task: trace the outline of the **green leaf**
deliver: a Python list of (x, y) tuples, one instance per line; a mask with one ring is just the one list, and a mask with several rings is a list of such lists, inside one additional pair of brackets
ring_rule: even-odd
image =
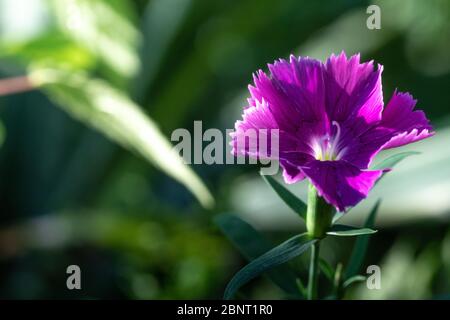
[(300, 255), (308, 249), (313, 244), (319, 240), (315, 239), (311, 239), (306, 233), (304, 234), (295, 236), (279, 245), (251, 262), (237, 273), (229, 283), (224, 294), (224, 299), (231, 299), (239, 288), (260, 274), (274, 267), (284, 263)]
[(278, 195), (285, 203), (287, 205), (302, 218), (306, 221), (306, 213), (307, 207), (305, 203), (288, 190), (271, 176), (261, 174), (262, 178), (269, 184)]
[(392, 168), (402, 160), (407, 157), (411, 156), (412, 155), (417, 155), (421, 153), (412, 151), (410, 152), (404, 152), (393, 155), (383, 160), (383, 161), (376, 165), (375, 165), (369, 169), (372, 170), (379, 170), (388, 169)]
[(300, 278), (296, 278), (296, 282), (298, 289), (299, 290), (303, 298), (307, 297), (308, 291), (307, 292), (307, 287), (305, 286)]
[(404, 152), (393, 155), (387, 158), (380, 163), (370, 168), (370, 170), (386, 170), (382, 175), (374, 184), (378, 184), (385, 175), (387, 173), (397, 164), (403, 159), (412, 155), (417, 155), (421, 153), (419, 152), (412, 151), (410, 152)]
[(355, 236), (375, 233), (378, 231), (368, 228), (361, 228), (345, 225), (341, 225), (335, 224), (337, 225), (333, 225), (327, 233), (327, 235), (340, 236)]
[[(225, 235), (236, 247), (246, 259), (250, 261), (260, 256), (271, 249), (272, 245), (257, 231), (250, 225), (236, 216), (229, 214), (220, 214), (215, 217), (214, 221)], [(286, 265), (281, 265), (267, 272), (268, 277), (277, 285), (286, 292), (291, 295), (298, 295), (299, 291), (296, 285), (296, 274)]]
[(357, 275), (352, 277), (351, 277), (344, 282), (343, 285), (344, 290), (354, 283), (359, 282), (361, 282), (366, 280), (366, 277), (361, 275)]
[(142, 65), (134, 83), (134, 96), (141, 104), (145, 99), (145, 95), (155, 79), (160, 66), (171, 43), (177, 35), (191, 8), (193, 0), (152, 0), (147, 5), (142, 17), (143, 23), (143, 41), (140, 54)]
[(76, 119), (96, 129), (120, 145), (127, 149), (138, 153), (155, 166), (187, 187), (205, 207), (212, 207), (214, 201), (211, 194), (196, 174), (188, 166), (183, 163), (182, 159), (169, 142), (161, 133), (155, 123), (135, 104), (126, 96), (103, 81), (91, 79), (82, 73), (73, 73), (48, 69), (31, 72), (30, 78), (36, 86), (41, 87), (45, 93), (70, 115)]
[(130, 19), (125, 14), (130, 12), (134, 5), (129, 1), (121, 1), (121, 6), (114, 5), (115, 1), (95, 1), (75, 0), (71, 1), (70, 11), (68, 9), (67, 4), (57, 0), (50, 0), (49, 6), (60, 30), (78, 44), (89, 50), (93, 54), (103, 61), (104, 63), (118, 74), (127, 78), (133, 76), (138, 69), (140, 64), (137, 52), (137, 48), (140, 38), (139, 32)]
[(83, 69), (86, 70), (90, 69), (95, 65), (96, 59), (95, 55), (81, 45), (75, 42), (69, 37), (60, 31), (52, 30), (37, 37), (24, 41), (1, 42), (0, 47), (0, 57), (14, 59), (21, 64), (31, 64), (35, 66), (56, 68), (61, 67), (66, 69), (77, 70)]
[[(412, 151), (408, 152), (404, 152), (393, 155), (385, 159), (381, 162), (371, 167), (370, 170), (380, 170), (391, 169), (403, 159), (412, 155), (417, 155), (421, 153), (419, 152)], [(346, 214), (346, 212), (341, 212), (337, 211), (333, 217), (332, 222), (334, 224)], [(380, 183), (379, 182), (384, 176), (388, 171), (383, 173), (381, 177), (376, 181), (376, 184)]]
[[(363, 235), (358, 237), (355, 243), (354, 248), (351, 255), (348, 266), (345, 273), (345, 278), (348, 279), (357, 274), (360, 270), (362, 266), (367, 250), (370, 237), (369, 235)], [(371, 211), (366, 220), (364, 227), (373, 228), (375, 223), (376, 216), (381, 200), (378, 200)]]
[(342, 211), (336, 211), (332, 219), (332, 224), (334, 224), (346, 214), (346, 212), (344, 211), (340, 212)]
[(330, 264), (325, 260), (321, 258), (320, 257), (319, 264), (320, 270), (321, 270), (329, 281), (332, 282), (334, 281), (334, 276), (335, 272)]

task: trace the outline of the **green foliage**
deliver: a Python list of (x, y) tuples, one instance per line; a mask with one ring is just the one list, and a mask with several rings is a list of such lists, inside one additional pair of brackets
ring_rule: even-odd
[(140, 35), (138, 30), (124, 14), (131, 11), (127, 7), (131, 5), (128, 1), (122, 1), (76, 0), (72, 1), (68, 4), (57, 0), (49, 0), (58, 24), (58, 29), (76, 43), (88, 50), (105, 64), (112, 70), (121, 76), (126, 77), (131, 77), (136, 73), (139, 67), (139, 61), (137, 53), (137, 46)]
[(378, 164), (371, 167), (371, 170), (378, 170), (391, 169), (397, 164), (404, 159), (412, 155), (417, 155), (421, 153), (419, 152), (412, 151), (408, 152), (404, 152), (393, 155), (385, 159), (381, 162)]
[(327, 235), (338, 236), (355, 236), (371, 234), (375, 233), (378, 231), (368, 228), (361, 228), (345, 225), (339, 225), (335, 224), (331, 228), (327, 233)]
[(178, 154), (173, 150), (171, 145), (162, 135), (153, 121), (146, 116), (144, 112), (127, 97), (103, 81), (90, 79), (82, 73), (77, 74), (64, 72), (56, 70), (38, 70), (31, 73), (31, 78), (35, 85), (43, 89), (58, 105), (75, 118), (93, 127), (124, 147), (141, 155), (157, 167), (188, 187), (205, 207), (211, 207), (213, 203), (213, 198), (205, 186), (189, 167), (184, 164)]
[(261, 175), (267, 184), (272, 187), (272, 188), (277, 194), (284, 202), (288, 206), (304, 220), (306, 220), (306, 212), (307, 208), (305, 203), (293, 194), (271, 176), (261, 174)]
[(310, 239), (307, 234), (304, 234), (295, 236), (272, 249), (251, 262), (237, 273), (228, 284), (224, 294), (224, 299), (231, 299), (239, 288), (252, 279), (264, 272), (274, 267), (284, 263), (302, 254), (318, 240), (316, 239)]
[[(215, 222), (228, 239), (232, 242), (246, 259), (250, 261), (262, 255), (270, 250), (272, 245), (257, 231), (250, 225), (236, 216), (229, 214), (221, 214), (214, 218)], [(296, 286), (296, 274), (286, 265), (281, 265), (267, 272), (267, 276), (276, 284), (288, 294), (294, 296), (299, 294)]]
[[(370, 237), (369, 233), (364, 235), (360, 235), (357, 239), (354, 246), (352, 254), (349, 261), (348, 266), (345, 272), (345, 278), (349, 279), (357, 275), (357, 273), (361, 270), (363, 263), (367, 250), (369, 242)], [(373, 228), (375, 223), (376, 216), (381, 202), (379, 199), (369, 214), (364, 225), (365, 228)]]

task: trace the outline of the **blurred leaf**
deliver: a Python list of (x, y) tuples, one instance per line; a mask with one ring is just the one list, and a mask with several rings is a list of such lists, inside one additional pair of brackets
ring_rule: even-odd
[(421, 153), (419, 152), (409, 151), (411, 152), (404, 152), (393, 155), (384, 160), (378, 164), (370, 168), (370, 170), (376, 170), (391, 169), (403, 159), (412, 155), (417, 155)]
[(278, 182), (271, 176), (261, 174), (262, 177), (273, 189), (284, 202), (287, 205), (296, 213), (303, 219), (306, 220), (306, 213), (307, 207), (302, 200), (298, 198)]
[(336, 269), (333, 276), (333, 286), (332, 295), (329, 296), (328, 299), (336, 300), (340, 300), (342, 297), (343, 293), (342, 278), (343, 268), (343, 264), (339, 262), (336, 267)]
[(321, 258), (319, 261), (319, 265), (320, 269), (324, 274), (329, 281), (333, 282), (335, 272), (330, 264), (325, 260)]
[(135, 74), (139, 66), (139, 60), (137, 54), (137, 46), (139, 39), (139, 32), (124, 13), (128, 12), (122, 9), (129, 1), (120, 1), (122, 7), (118, 6), (119, 2), (115, 1), (87, 0), (71, 0), (67, 1), (49, 0), (51, 6), (59, 24), (61, 30), (75, 41), (89, 50), (98, 57), (113, 70), (124, 77), (129, 77)]
[(229, 283), (224, 294), (224, 299), (231, 299), (239, 288), (260, 274), (274, 267), (284, 263), (300, 255), (308, 249), (313, 244), (319, 240), (315, 239), (311, 239), (306, 233), (304, 234), (298, 235), (282, 243), (251, 262), (237, 273)]
[(66, 35), (58, 31), (51, 31), (41, 36), (32, 39), (25, 42), (1, 43), (0, 57), (5, 58), (13, 58), (26, 65), (31, 65), (42, 68), (46, 67), (50, 67), (54, 68), (59, 67), (72, 70), (89, 69), (93, 67), (96, 57), (88, 50), (75, 42)]
[[(370, 235), (360, 235), (357, 239), (345, 273), (345, 278), (348, 279), (357, 274), (360, 270), (362, 266), (366, 253), (368, 246), (369, 239)], [(381, 200), (378, 200), (369, 214), (365, 223), (364, 226), (368, 228), (373, 228), (375, 223), (376, 215), (381, 202)]]
[(349, 212), (341, 211), (336, 211), (334, 215), (332, 220), (332, 224), (334, 224), (347, 213)]
[(343, 288), (345, 289), (352, 285), (353, 283), (365, 281), (366, 279), (366, 277), (361, 275), (358, 275), (351, 277), (344, 282), (343, 284)]
[(305, 286), (300, 278), (296, 278), (296, 282), (298, 289), (300, 292), (302, 296), (303, 297), (307, 297), (307, 287)]
[[(249, 261), (258, 257), (271, 249), (271, 244), (257, 231), (250, 225), (236, 216), (228, 214), (220, 214), (215, 217), (214, 221), (226, 236)], [(267, 273), (268, 277), (283, 290), (292, 295), (299, 294), (295, 284), (296, 280), (296, 276), (288, 266), (283, 265), (275, 268), (268, 272)]]
[(345, 225), (333, 225), (330, 230), (330, 231), (327, 232), (327, 235), (340, 236), (355, 236), (375, 233), (378, 231), (368, 228), (361, 228)]
[(145, 94), (150, 85), (153, 81), (163, 58), (169, 46), (181, 24), (184, 20), (192, 2), (191, 0), (154, 0), (149, 2), (144, 13), (143, 22), (143, 46), (140, 53), (142, 62), (142, 66), (140, 69), (139, 74), (135, 83), (135, 97), (137, 101), (142, 102)]
[(38, 70), (31, 73), (30, 78), (37, 86), (41, 86), (44, 91), (62, 108), (75, 118), (95, 128), (122, 146), (132, 151), (136, 151), (147, 160), (166, 173), (186, 186), (198, 199), (206, 207), (212, 207), (213, 199), (207, 188), (188, 166), (184, 164), (178, 154), (173, 150), (171, 145), (160, 132), (155, 124), (141, 110), (138, 106), (120, 92), (111, 87), (104, 81), (91, 79), (83, 74), (69, 73), (48, 69), (46, 70)]

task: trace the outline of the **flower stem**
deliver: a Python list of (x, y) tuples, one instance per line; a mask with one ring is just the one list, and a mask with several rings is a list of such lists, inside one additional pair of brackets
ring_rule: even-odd
[(332, 223), (333, 209), (323, 198), (319, 196), (316, 188), (311, 184), (309, 185), (308, 198), (307, 214), (306, 223), (307, 231), (312, 238), (320, 239), (324, 237)]
[(317, 240), (312, 247), (310, 265), (308, 287), (308, 299), (310, 300), (317, 299), (319, 271), (319, 256), (320, 240), (326, 236), (326, 233), (331, 226), (332, 220), (333, 207), (328, 204), (323, 198), (319, 196), (316, 188), (310, 183), (308, 194), (308, 200), (306, 224), (308, 233), (311, 238)]
[(317, 241), (317, 242), (313, 244), (311, 253), (309, 273), (308, 288), (308, 300), (313, 300), (317, 299), (318, 284), (319, 266), (319, 257), (320, 241)]

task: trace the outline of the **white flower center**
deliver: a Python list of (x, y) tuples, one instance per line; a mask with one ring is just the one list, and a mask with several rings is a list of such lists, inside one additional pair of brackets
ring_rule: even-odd
[(336, 126), (336, 133), (332, 136), (328, 135), (317, 138), (312, 141), (312, 147), (314, 151), (314, 155), (317, 160), (324, 161), (330, 161), (339, 160), (342, 156), (345, 148), (339, 150), (339, 144), (341, 136), (341, 129), (339, 124), (334, 120), (331, 125)]

